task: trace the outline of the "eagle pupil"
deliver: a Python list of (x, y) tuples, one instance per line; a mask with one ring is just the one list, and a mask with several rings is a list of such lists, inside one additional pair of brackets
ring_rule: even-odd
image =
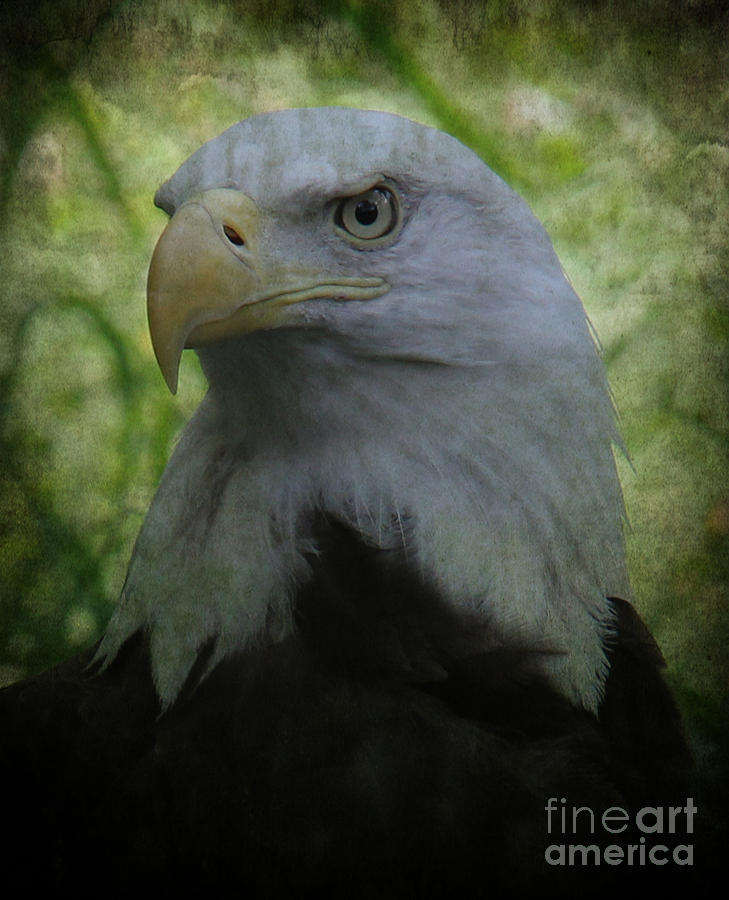
[(373, 224), (377, 218), (378, 214), (378, 207), (372, 200), (366, 199), (357, 203), (355, 210), (355, 218), (360, 225), (367, 226)]

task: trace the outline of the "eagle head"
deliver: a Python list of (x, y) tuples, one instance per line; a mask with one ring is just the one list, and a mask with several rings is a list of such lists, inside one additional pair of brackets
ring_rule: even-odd
[(134, 631), (148, 630), (156, 689), (164, 706), (173, 702), (205, 644), (215, 645), (207, 667), (258, 642), (281, 640), (293, 631), (296, 592), (309, 578), (318, 540), (311, 524), (319, 513), (346, 523), (372, 551), (395, 554), (451, 608), (487, 623), (492, 642), (533, 647), (550, 682), (578, 705), (596, 710), (607, 672), (606, 645), (613, 624), (609, 596), (628, 594), (622, 530), (623, 509), (612, 449), (618, 437), (605, 375), (581, 304), (565, 276), (547, 234), (523, 200), (466, 147), (445, 133), (392, 114), (344, 108), (281, 110), (245, 119), (198, 149), (157, 192), (156, 202), (170, 217), (148, 268), (148, 314), (153, 345), (165, 382), (176, 391), (180, 356), (187, 346), (198, 352), (210, 389), (171, 458), (135, 547), (124, 591), (97, 655), (108, 662)]

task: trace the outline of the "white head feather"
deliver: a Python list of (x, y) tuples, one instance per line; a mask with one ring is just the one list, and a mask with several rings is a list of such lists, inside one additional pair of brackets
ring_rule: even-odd
[[(142, 626), (150, 632), (155, 683), (163, 705), (173, 702), (205, 641), (217, 640), (212, 664), (252, 642), (291, 630), (291, 590), (307, 578), (307, 510), (322, 508), (351, 522), (369, 542), (382, 546), (404, 545), (409, 558), (452, 605), (480, 613), (503, 640), (556, 651), (543, 664), (556, 686), (577, 704), (596, 710), (607, 672), (605, 641), (612, 623), (608, 595), (628, 595), (622, 533), (623, 504), (611, 449), (618, 436), (606, 380), (584, 313), (546, 234), (525, 203), (469, 150), (448, 135), (390, 114), (339, 108), (278, 111), (244, 120), (198, 150), (158, 192), (157, 203), (172, 214), (188, 197), (208, 188), (230, 187), (245, 191), (263, 213), (266, 243), (290, 265), (315, 266), (331, 275), (381, 276), (391, 289), (374, 301), (313, 300), (298, 304), (298, 326), (254, 334), (199, 350), (211, 390), (181, 438), (138, 539), (123, 594), (98, 653), (109, 662), (129, 635)], [(394, 244), (364, 252), (342, 240), (331, 223), (334, 201), (379, 177), (391, 180), (402, 197), (405, 224)]]

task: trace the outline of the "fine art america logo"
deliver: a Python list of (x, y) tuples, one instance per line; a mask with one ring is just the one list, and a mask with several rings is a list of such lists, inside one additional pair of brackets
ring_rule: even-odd
[[(545, 848), (545, 861), (553, 866), (582, 866), (591, 865), (628, 866), (665, 865), (670, 863), (683, 866), (693, 866), (693, 843), (676, 843), (693, 834), (694, 816), (698, 811), (691, 798), (687, 798), (685, 806), (645, 806), (632, 815), (621, 807), (612, 806), (597, 814), (589, 806), (569, 807), (564, 799), (551, 797), (545, 807), (547, 818), (547, 833), (555, 840), (564, 842), (551, 844)], [(582, 838), (588, 833), (596, 843), (571, 843), (578, 835)], [(611, 834), (616, 836), (614, 843), (605, 843)]]

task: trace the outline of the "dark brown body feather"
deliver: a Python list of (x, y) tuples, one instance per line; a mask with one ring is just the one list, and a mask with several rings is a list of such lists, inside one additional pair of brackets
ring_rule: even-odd
[[(520, 896), (534, 888), (543, 896), (568, 896), (580, 886), (598, 894), (616, 879), (651, 887), (665, 869), (550, 868), (544, 861), (545, 846), (561, 838), (547, 835), (545, 805), (550, 796), (597, 810), (686, 802), (689, 759), (678, 714), (660, 673), (661, 655), (633, 609), (616, 599), (618, 627), (611, 653), (612, 668), (599, 721), (551, 690), (536, 674), (534, 655), (519, 648), (488, 650), (488, 633), (450, 613), (396, 556), (367, 548), (345, 529), (328, 523), (320, 535), (321, 553), (311, 560), (313, 577), (296, 598), (297, 630), (293, 637), (222, 662), (199, 684), (204, 658), (173, 707), (161, 716), (151, 681), (146, 636), (138, 633), (101, 675), (86, 668), (92, 652), (0, 693), (3, 818), (13, 831), (4, 843), (5, 884), (25, 885), (34, 893), (54, 890), (109, 898), (147, 889), (159, 897), (300, 897), (311, 893), (340, 897)], [(669, 881), (686, 875), (672, 864)]]

